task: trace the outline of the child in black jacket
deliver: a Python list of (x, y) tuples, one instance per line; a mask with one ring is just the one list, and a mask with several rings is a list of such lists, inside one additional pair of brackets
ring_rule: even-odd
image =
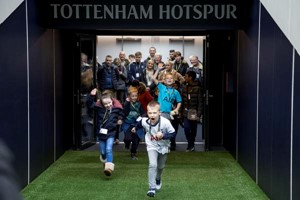
[(104, 172), (107, 176), (111, 175), (114, 169), (113, 158), (113, 146), (117, 125), (121, 125), (122, 123), (123, 114), (122, 110), (123, 110), (121, 103), (116, 99), (112, 98), (112, 94), (104, 92), (99, 99), (95, 101), (97, 90), (96, 88), (91, 91), (88, 99), (87, 104), (89, 108), (93, 108), (97, 117), (97, 124), (96, 122), (99, 143), (100, 157), (101, 162), (105, 163), (104, 168)]

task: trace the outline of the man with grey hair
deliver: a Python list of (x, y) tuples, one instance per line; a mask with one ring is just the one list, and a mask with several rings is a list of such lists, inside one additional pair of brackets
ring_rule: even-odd
[(154, 60), (154, 70), (156, 70), (162, 67), (163, 65), (164, 67), (164, 62), (162, 60), (162, 54), (160, 53), (155, 53)]
[(189, 57), (191, 64), (191, 66), (187, 69), (187, 73), (189, 71), (194, 71), (196, 73), (196, 77), (195, 81), (198, 81), (200, 85), (202, 85), (203, 73), (203, 66), (201, 62), (199, 60), (198, 56), (193, 55)]
[(125, 51), (121, 51), (119, 54), (119, 58), (121, 62), (120, 64), (123, 68), (124, 66), (126, 70), (128, 70), (128, 66), (130, 63), (130, 61), (126, 58), (126, 54)]
[(148, 60), (152, 59), (153, 61), (156, 53), (156, 48), (152, 46), (152, 47), (149, 48), (149, 55), (144, 61), (145, 67), (146, 65), (148, 61)]

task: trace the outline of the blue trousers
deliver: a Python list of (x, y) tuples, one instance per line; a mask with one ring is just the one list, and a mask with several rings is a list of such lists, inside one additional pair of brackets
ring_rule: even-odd
[(105, 140), (99, 140), (99, 146), (100, 154), (101, 154), (103, 159), (107, 159), (107, 162), (113, 162), (113, 149), (114, 137), (109, 137)]

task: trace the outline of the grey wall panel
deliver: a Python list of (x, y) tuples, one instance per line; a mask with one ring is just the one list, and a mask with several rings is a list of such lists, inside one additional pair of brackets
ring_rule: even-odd
[(47, 168), (50, 164), (54, 162), (54, 83), (54, 72), (53, 39), (53, 30), (47, 30), (39, 26), (39, 19), (36, 2), (34, 0), (30, 0), (28, 3), (28, 23), (29, 47), (30, 83), (29, 87), (30, 91), (30, 132), (31, 130), (30, 139), (30, 180), (32, 180)]
[(0, 124), (1, 130), (0, 137), (3, 138), (6, 143), (15, 156), (15, 162), (14, 166), (20, 179), (20, 185), (23, 186), (27, 185), (28, 173), (28, 128), (27, 124), (28, 120), (27, 113), (27, 97), (28, 99), (27, 90), (27, 62), (26, 39), (26, 29), (25, 6), (23, 2), (0, 26), (0, 52), (1, 56), (0, 63), (1, 69), (0, 78), (1, 82), (0, 87), (1, 96), (0, 111)]
[(72, 120), (73, 114), (72, 99), (73, 95), (72, 87), (72, 81), (65, 81), (73, 77), (71, 66), (71, 62), (70, 62), (73, 58), (72, 50), (73, 42), (69, 32), (55, 30), (54, 34), (55, 42), (55, 94), (56, 98), (55, 102), (56, 110), (56, 134), (55, 136), (56, 158), (63, 154), (65, 150), (70, 149), (72, 145), (73, 131), (72, 126), (73, 128)]
[(293, 136), (293, 189), (293, 199), (300, 199), (300, 189), (299, 191), (300, 185), (300, 58), (299, 54), (296, 53), (295, 60), (295, 69), (294, 74), (295, 78), (294, 87), (294, 107)]
[(257, 47), (254, 42), (251, 42), (248, 35), (244, 32), (240, 32), (239, 37), (240, 60), (238, 74), (238, 159), (239, 163), (243, 166), (253, 179), (255, 179), (256, 170), (255, 162), (256, 164), (256, 101), (257, 91), (256, 87), (257, 77)]
[(56, 124), (55, 137), (56, 155), (54, 156), (58, 157), (63, 154), (64, 150), (64, 140), (63, 135), (68, 132), (67, 131), (63, 131), (64, 124), (64, 120), (69, 116), (65, 116), (63, 111), (64, 109), (64, 105), (66, 105), (64, 101), (64, 93), (65, 93), (63, 85), (64, 85), (63, 78), (63, 72), (64, 66), (62, 62), (64, 60), (63, 53), (63, 49), (62, 44), (63, 44), (60, 32), (56, 30), (55, 29), (54, 34), (55, 61), (54, 65), (55, 69), (55, 75), (54, 73), (55, 79), (55, 97), (56, 95), (55, 102)]
[(292, 75), (292, 46), (280, 30), (264, 8), (262, 8), (261, 21), (260, 65), (259, 98), (259, 120), (258, 139), (259, 143), (258, 172), (258, 183), (272, 199), (289, 199), (290, 149), (290, 135), (291, 97)]
[(30, 48), (30, 120), (30, 128), (31, 132), (30, 137), (30, 149), (31, 175), (30, 179), (32, 180), (44, 170), (53, 162), (54, 154), (54, 85), (53, 54), (52, 31), (49, 30), (45, 32), (41, 32), (40, 38), (32, 38)]
[[(0, 60), (0, 64), (2, 67), (0, 90), (3, 96), (0, 106), (0, 123), (2, 131), (0, 135), (14, 154), (15, 158), (14, 166), (20, 179), (20, 184), (22, 188), (28, 184), (28, 179), (32, 180), (47, 168), (55, 159), (55, 151), (57, 157), (63, 154), (66, 149), (69, 149), (72, 143), (72, 125), (67, 124), (72, 116), (71, 111), (72, 107), (71, 101), (73, 96), (69, 89), (71, 82), (65, 81), (69, 78), (70, 74), (68, 73), (72, 50), (70, 45), (65, 40), (69, 35), (64, 33), (64, 38), (56, 40), (54, 45), (54, 35), (52, 30), (47, 30), (39, 26), (39, 16), (35, 0), (27, 0), (28, 16), (28, 22), (27, 20), (25, 3), (23, 3), (0, 25), (0, 52), (2, 56)], [(28, 68), (30, 73), (27, 73), (27, 60), (29, 63)], [(28, 27), (28, 37), (27, 39), (26, 27)], [(55, 45), (58, 48), (57, 53), (54, 49)], [(54, 84), (58, 92), (54, 92)], [(54, 62), (56, 67), (54, 76)], [(27, 40), (29, 51), (27, 53)], [(54, 119), (59, 120), (55, 124)], [(30, 163), (27, 162), (30, 157)], [(28, 103), (30, 107), (28, 111)]]
[(249, 8), (251, 11), (251, 19), (247, 24), (247, 28), (243, 31), (239, 31), (239, 59), (237, 79), (238, 79), (238, 131), (237, 160), (255, 181), (256, 173), (256, 111), (257, 83), (257, 65), (258, 25), (258, 19), (259, 1), (257, 0), (252, 2), (251, 6), (249, 3)]
[(258, 150), (259, 154), (258, 159), (258, 183), (265, 191), (270, 196), (272, 192), (271, 184), (272, 176), (272, 152), (273, 134), (272, 134), (274, 130), (272, 117), (273, 111), (272, 104), (274, 103), (273, 92), (274, 85), (273, 81), (274, 71), (274, 50), (275, 46), (274, 29), (274, 25), (272, 19), (263, 12), (262, 11), (261, 30), (260, 35), (261, 39), (260, 44), (260, 68), (259, 75), (260, 73), (259, 82), (259, 109), (258, 116), (259, 120), (258, 127)]
[(277, 26), (275, 31), (276, 43), (275, 53), (274, 94), (274, 103), (273, 107), (274, 115), (274, 133), (272, 151), (273, 157), (272, 164), (272, 188), (273, 192), (272, 196), (275, 199), (289, 199), (290, 193), (290, 161), (291, 151), (290, 153), (291, 145), (291, 103), (292, 81), (292, 59), (293, 51), (292, 46), (281, 30)]

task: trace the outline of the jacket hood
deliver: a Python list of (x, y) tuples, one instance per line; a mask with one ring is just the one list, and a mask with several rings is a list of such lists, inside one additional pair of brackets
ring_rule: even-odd
[(113, 99), (113, 108), (116, 108), (123, 109), (123, 107), (119, 100), (118, 100), (114, 98)]
[[(122, 105), (117, 99), (113, 98), (113, 107), (111, 108), (116, 108), (123, 109), (123, 106)], [(101, 101), (97, 101), (96, 104), (96, 105), (100, 107), (104, 107)]]

